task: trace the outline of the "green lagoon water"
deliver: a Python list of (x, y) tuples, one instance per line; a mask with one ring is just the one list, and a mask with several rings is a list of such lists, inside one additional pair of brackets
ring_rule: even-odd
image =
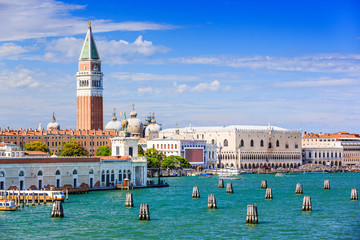
[[(90, 239), (111, 239), (115, 238), (128, 239), (255, 239), (360, 239), (360, 201), (350, 201), (351, 188), (357, 188), (360, 193), (360, 173), (338, 173), (336, 174), (310, 174), (288, 175), (281, 177), (260, 174), (244, 175), (242, 180), (225, 180), (225, 186), (228, 181), (233, 182), (234, 194), (227, 194), (225, 189), (217, 189), (218, 178), (183, 177), (179, 178), (166, 178), (171, 187), (166, 188), (144, 189), (133, 190), (135, 207), (129, 209), (124, 206), (126, 191), (109, 191), (93, 192), (83, 195), (69, 195), (69, 201), (64, 203), (65, 219), (50, 219), (51, 204), (30, 207), (26, 207), (15, 212), (0, 212), (0, 239), (28, 239), (51, 238)], [(246, 205), (256, 203), (258, 207), (259, 225), (245, 224), (246, 212)], [(139, 208), (141, 203), (149, 203), (151, 221), (138, 221)], [(272, 187), (274, 199), (265, 201), (265, 189), (260, 189), (261, 179), (267, 179), (268, 187)], [(302, 212), (301, 209), (304, 196), (311, 195), (313, 212)], [(216, 210), (207, 210), (207, 196), (211, 193), (215, 194), (218, 206)], [(195, 185), (199, 187), (201, 198), (197, 199), (191, 199), (192, 189)], [(303, 184), (304, 194), (295, 195), (295, 188), (298, 181)], [(326, 179), (330, 180), (331, 190), (323, 190), (323, 184)]]

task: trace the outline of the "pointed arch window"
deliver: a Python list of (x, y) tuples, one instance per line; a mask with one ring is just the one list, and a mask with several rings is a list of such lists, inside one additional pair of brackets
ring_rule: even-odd
[(61, 175), (60, 170), (56, 170), (55, 176), (56, 175), (60, 175), (60, 173)]
[(24, 176), (24, 171), (20, 171), (19, 174), (20, 178), (22, 176)]
[(280, 147), (280, 144), (278, 139), (276, 142), (276, 147)]
[(260, 147), (264, 147), (264, 141), (262, 139), (260, 142)]
[(78, 173), (76, 169), (73, 170), (73, 175), (77, 175)]
[(272, 143), (270, 141), (268, 144), (268, 148), (272, 148)]
[(252, 147), (254, 147), (254, 142), (251, 138), (250, 145)]
[(244, 140), (242, 139), (240, 143), (240, 146), (243, 147), (244, 147)]
[(224, 141), (224, 147), (227, 147), (228, 145), (228, 140), (226, 138)]

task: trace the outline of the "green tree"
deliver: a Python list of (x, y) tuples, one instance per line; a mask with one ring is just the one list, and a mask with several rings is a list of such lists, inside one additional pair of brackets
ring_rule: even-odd
[(98, 148), (96, 152), (96, 156), (110, 156), (111, 154), (111, 150), (109, 146), (102, 146), (98, 147)]
[(78, 143), (72, 138), (69, 141), (69, 142), (62, 141), (61, 145), (56, 149), (60, 150), (59, 156), (88, 156), (88, 151), (82, 146)]
[(161, 164), (162, 160), (166, 157), (162, 152), (153, 148), (151, 148), (146, 150), (145, 155), (148, 160), (148, 168), (158, 168)]
[(159, 168), (159, 160), (155, 158), (151, 157), (147, 157), (147, 167), (150, 168)]
[(180, 156), (176, 156), (172, 155), (168, 157), (167, 157), (164, 159), (163, 160), (161, 166), (163, 169), (170, 168), (170, 169), (175, 168), (183, 168), (190, 167), (190, 163), (184, 158)]
[(138, 145), (138, 155), (140, 156), (144, 156), (145, 154), (145, 152), (141, 146), (142, 145)]
[(47, 153), (49, 153), (49, 149), (48, 146), (43, 143), (39, 141), (35, 141), (27, 143), (23, 146), (24, 150), (31, 151), (39, 151)]

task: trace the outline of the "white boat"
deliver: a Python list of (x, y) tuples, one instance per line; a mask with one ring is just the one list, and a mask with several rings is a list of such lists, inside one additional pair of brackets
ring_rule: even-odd
[(31, 190), (6, 190), (7, 194), (7, 199), (11, 199), (19, 195), (20, 192), (20, 199), (22, 200), (24, 196), (28, 196), (29, 201), (32, 201), (32, 196), (34, 192), (35, 200), (36, 201), (37, 201), (39, 197), (40, 201), (44, 201), (45, 198), (47, 201), (58, 200), (63, 201), (65, 200), (65, 196), (63, 192), (61, 191), (53, 191)]
[(11, 201), (0, 200), (0, 211), (12, 211), (16, 210), (16, 207), (14, 201), (11, 200)]

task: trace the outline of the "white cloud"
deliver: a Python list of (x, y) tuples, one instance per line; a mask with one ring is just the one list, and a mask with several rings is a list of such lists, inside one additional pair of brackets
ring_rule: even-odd
[(133, 43), (122, 40), (117, 41), (113, 40), (109, 41), (98, 41), (97, 44), (101, 57), (105, 62), (112, 64), (125, 64), (134, 61), (138, 60), (145, 57), (149, 57), (159, 53), (162, 54), (166, 53), (170, 50), (163, 46), (155, 46), (151, 41), (143, 40), (141, 34)]
[[(80, 34), (84, 32), (84, 28), (86, 28), (88, 19), (72, 16), (70, 12), (77, 10), (85, 9), (86, 5), (80, 5), (68, 4), (60, 1), (48, 0), (14, 0), (10, 1), (1, 1), (0, 6), (0, 22), (2, 23), (0, 29), (0, 41), (8, 41), (59, 36), (66, 36)], [(167, 24), (161, 24), (149, 22), (126, 22), (116, 23), (109, 20), (99, 19), (91, 21), (94, 27), (94, 32), (127, 31), (160, 30), (165, 30), (174, 28), (174, 26)]]
[(165, 74), (161, 74), (143, 73), (139, 73), (121, 72), (117, 72), (115, 73), (111, 73), (110, 77), (119, 80), (141, 81), (197, 81), (202, 79), (204, 77), (201, 75), (185, 75)]
[(336, 86), (340, 86), (353, 84), (360, 81), (353, 79), (344, 79), (346, 78), (338, 79), (329, 79), (323, 78), (325, 79), (320, 79), (297, 81), (291, 81), (278, 83), (274, 86), (279, 87), (321, 87)]
[(200, 64), (232, 67), (237, 68), (266, 69), (264, 70), (292, 71), (315, 72), (332, 72), (330, 73), (342, 72), (351, 73), (360, 71), (360, 55), (355, 55), (324, 54), (320, 55), (307, 56), (295, 57), (279, 57), (261, 56), (245, 57), (223, 56), (187, 57), (174, 58), (169, 60), (171, 62), (186, 64)]
[(138, 88), (138, 92), (139, 94), (150, 93), (153, 91), (152, 87), (146, 87), (144, 88)]
[[(95, 41), (101, 58), (105, 63), (114, 64), (125, 64), (158, 54), (168, 53), (169, 49), (163, 46), (155, 46), (151, 41), (143, 40), (141, 35), (133, 42), (129, 42), (122, 40), (110, 40), (112, 41), (104, 40)], [(22, 58), (32, 60), (39, 60), (57, 62), (63, 62), (70, 63), (76, 61), (79, 57), (84, 39), (72, 37), (65, 37), (63, 38), (55, 39), (45, 43), (46, 46), (44, 55), (33, 55)]]
[(22, 88), (26, 87), (33, 88), (39, 86), (39, 81), (35, 80), (33, 76), (36, 73), (32, 71), (27, 69), (21, 69), (19, 68), (14, 71), (8, 70), (4, 70), (0, 72), (0, 89), (4, 90), (8, 90), (10, 88)]
[(175, 87), (177, 92), (180, 93), (182, 93), (186, 91), (196, 92), (211, 91), (218, 91), (220, 88), (220, 82), (216, 80), (212, 81), (214, 82), (208, 83), (199, 83), (198, 85), (194, 86), (193, 87), (186, 84), (183, 84), (177, 85), (177, 83), (174, 83), (174, 87)]
[(8, 59), (15, 60), (19, 58), (20, 56), (20, 54), (28, 52), (24, 47), (17, 45), (13, 43), (5, 43), (1, 45), (0, 46), (0, 58), (3, 59)]

